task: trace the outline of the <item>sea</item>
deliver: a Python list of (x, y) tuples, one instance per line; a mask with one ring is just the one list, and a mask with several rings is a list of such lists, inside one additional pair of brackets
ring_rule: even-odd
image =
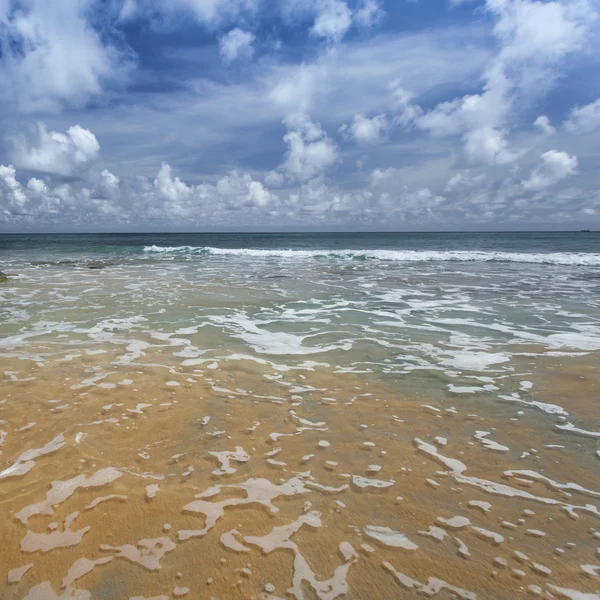
[(192, 599), (380, 599), (429, 597), (474, 599), (563, 598), (594, 600), (600, 592), (600, 232), (553, 233), (173, 233), (24, 235), (0, 234), (0, 270), (9, 277), (0, 290), (0, 598), (36, 600), (75, 599), (141, 600)]

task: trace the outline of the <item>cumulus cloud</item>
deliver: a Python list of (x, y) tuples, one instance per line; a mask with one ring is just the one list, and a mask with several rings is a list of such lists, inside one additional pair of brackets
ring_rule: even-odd
[(537, 129), (546, 135), (551, 135), (555, 133), (556, 129), (552, 125), (549, 118), (545, 115), (541, 115), (537, 117), (533, 124)]
[(383, 136), (388, 125), (386, 117), (382, 114), (369, 118), (366, 117), (361, 114), (357, 114), (350, 125), (345, 125), (341, 128), (341, 132), (347, 137), (353, 139), (359, 144), (374, 144), (382, 141)]
[(275, 187), (275, 188), (279, 187), (283, 184), (285, 180), (283, 175), (279, 172), (275, 170), (267, 172), (264, 179), (266, 184), (271, 187)]
[(501, 165), (513, 162), (518, 158), (518, 154), (508, 150), (508, 143), (505, 136), (505, 132), (500, 130), (489, 127), (481, 127), (471, 131), (466, 134), (464, 139), (465, 143), (464, 147), (466, 156), (471, 163), (483, 162), (491, 165), (496, 164)]
[[(561, 158), (545, 158), (535, 174), (539, 181), (529, 190), (519, 180), (509, 176), (502, 182), (477, 170), (463, 170), (448, 177), (446, 170), (439, 179), (433, 172), (423, 173), (419, 182), (408, 167), (373, 169), (366, 186), (358, 189), (342, 188), (318, 175), (276, 195), (249, 173), (235, 169), (221, 176), (213, 183), (203, 182), (196, 184), (183, 181), (166, 162), (154, 177), (118, 177), (106, 169), (89, 171), (87, 179), (56, 185), (50, 176), (20, 182), (17, 171), (11, 166), (0, 166), (0, 223), (24, 230), (30, 227), (79, 226), (114, 229), (116, 225), (134, 225), (145, 230), (188, 227), (217, 228), (236, 226), (304, 226), (401, 227), (470, 228), (498, 222), (531, 225), (594, 217), (600, 213), (600, 194), (583, 195), (571, 186), (552, 193), (547, 187), (539, 194), (542, 168), (549, 168), (544, 181), (564, 176), (574, 158), (566, 155)], [(538, 212), (541, 203), (547, 214)]]
[(5, 166), (0, 164), (0, 197), (3, 201), (1, 205), (6, 216), (10, 214), (22, 214), (25, 209), (27, 201), (27, 197), (16, 177), (16, 169), (11, 165)]
[(154, 181), (154, 187), (163, 198), (174, 205), (180, 205), (186, 202), (192, 195), (194, 191), (193, 187), (186, 184), (178, 177), (173, 177), (171, 166), (163, 162)]
[(565, 152), (555, 150), (551, 150), (541, 155), (542, 163), (532, 171), (530, 177), (521, 183), (527, 190), (539, 191), (547, 188), (574, 174), (577, 170), (578, 162), (576, 156), (571, 156)]
[[(12, 165), (0, 165), (0, 221), (11, 223), (34, 223), (39, 220), (56, 219), (64, 220), (64, 222), (77, 221), (77, 216), (69, 210), (74, 204), (70, 186), (63, 184), (51, 189), (45, 181), (35, 178), (31, 178), (24, 187), (17, 179), (17, 172)], [(83, 188), (78, 192), (82, 200), (86, 197), (87, 189)]]
[(486, 0), (485, 9), (495, 17), (494, 33), (498, 44), (498, 52), (490, 59), (483, 72), (483, 92), (443, 102), (414, 119), (415, 124), (435, 136), (461, 135), (467, 157), (472, 162), (478, 160), (492, 164), (503, 164), (513, 161), (519, 155), (508, 150), (507, 123), (518, 103), (525, 106), (549, 88), (557, 78), (556, 67), (565, 56), (582, 48), (591, 22), (597, 15), (587, 0), (553, 0), (546, 2), (535, 0)]
[(295, 180), (304, 181), (312, 178), (319, 174), (338, 160), (336, 146), (319, 125), (312, 122), (307, 115), (298, 115), (286, 118), (284, 122), (288, 130), (283, 139), (289, 147), (283, 165), (283, 169), (290, 178)]
[(323, 92), (323, 88), (330, 78), (330, 71), (327, 65), (319, 62), (315, 64), (303, 64), (277, 74), (269, 93), (269, 98), (275, 106), (287, 114), (307, 112), (311, 107), (316, 96)]
[(371, 177), (371, 185), (376, 186), (382, 182), (394, 176), (398, 171), (394, 168), (390, 167), (386, 169), (376, 168), (372, 170)]
[(0, 221), (18, 223), (25, 225), (29, 223), (68, 223), (73, 224), (89, 222), (128, 223), (133, 221), (148, 223), (201, 224), (222, 222), (226, 224), (232, 214), (243, 211), (250, 217), (255, 211), (263, 211), (268, 214), (270, 204), (279, 202), (280, 198), (248, 173), (234, 170), (221, 177), (213, 184), (205, 182), (197, 184), (187, 183), (173, 173), (171, 166), (167, 163), (163, 163), (154, 178), (137, 177), (119, 178), (107, 169), (90, 172), (86, 180), (77, 184), (53, 184), (48, 180), (32, 177), (25, 185), (18, 180), (16, 169), (12, 166), (0, 166)]
[(245, 206), (254, 206), (263, 208), (278, 197), (269, 191), (261, 182), (253, 180), (250, 174), (241, 172), (234, 170), (229, 174), (219, 179), (216, 185), (216, 190), (221, 197), (227, 198), (229, 203), (233, 203), (236, 209)]
[(573, 108), (565, 124), (565, 128), (570, 132), (575, 133), (588, 133), (600, 127), (600, 98), (589, 104), (582, 106)]
[(394, 123), (403, 127), (407, 128), (413, 125), (416, 121), (424, 113), (419, 105), (413, 102), (414, 95), (408, 90), (402, 86), (399, 80), (395, 80), (390, 83), (389, 88), (391, 92), (392, 100), (392, 109), (394, 113)]
[(220, 55), (225, 62), (231, 62), (238, 58), (250, 58), (253, 54), (254, 49), (252, 45), (255, 39), (255, 34), (243, 30), (239, 28), (231, 29), (225, 36), (220, 39), (219, 43)]
[[(341, 41), (353, 24), (353, 20), (357, 15), (348, 4), (347, 0), (281, 0), (282, 17), (290, 23), (297, 23), (309, 18), (314, 20), (309, 32), (314, 36), (335, 43)], [(363, 15), (364, 19), (368, 17), (368, 9)]]
[(95, 160), (99, 156), (100, 146), (94, 134), (90, 131), (78, 125), (70, 127), (64, 134), (54, 131), (48, 131), (46, 125), (39, 123), (31, 140), (23, 136), (13, 139), (13, 150), (12, 159), (18, 167), (25, 168), (30, 170), (67, 176), (71, 175), (80, 167)]
[(82, 106), (91, 98), (99, 96), (105, 89), (107, 85), (123, 83), (127, 78), (132, 62), (130, 53), (116, 35), (110, 36), (111, 26), (104, 26), (102, 36), (89, 20), (95, 13), (96, 0), (62, 0), (58, 2), (48, 2), (44, 0), (30, 0), (19, 5), (20, 10), (13, 11), (0, 21), (0, 100), (15, 106), (22, 112), (47, 111), (57, 111), (64, 106)]
[(259, 181), (254, 180), (250, 174), (238, 170), (234, 170), (218, 179), (215, 185), (204, 182), (197, 185), (187, 184), (178, 177), (173, 175), (171, 165), (163, 163), (153, 183), (152, 189), (141, 196), (146, 206), (150, 207), (151, 213), (157, 217), (163, 216), (168, 219), (189, 218), (196, 220), (202, 217), (205, 211), (217, 212), (238, 211), (242, 209), (265, 208), (272, 202), (278, 199), (277, 195), (272, 193)]
[(376, 24), (384, 14), (380, 0), (359, 0), (353, 3), (346, 0), (282, 0), (281, 7), (283, 17), (289, 22), (301, 20), (308, 16), (314, 20), (309, 32), (314, 36), (335, 43), (340, 42), (352, 26), (368, 28)]
[(358, 7), (355, 12), (354, 19), (356, 23), (365, 27), (371, 27), (383, 17), (384, 12), (379, 1), (377, 0), (364, 0)]
[(316, 4), (316, 15), (314, 24), (311, 30), (312, 34), (318, 37), (325, 38), (334, 42), (337, 42), (341, 40), (352, 24), (352, 11), (344, 0), (319, 0)]

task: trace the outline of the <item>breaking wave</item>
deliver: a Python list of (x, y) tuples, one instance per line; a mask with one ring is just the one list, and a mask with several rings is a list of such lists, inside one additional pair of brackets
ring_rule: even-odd
[(489, 262), (584, 266), (600, 266), (600, 253), (569, 253), (565, 252), (545, 253), (524, 253), (481, 251), (390, 250), (378, 249), (309, 250), (230, 248), (183, 246), (162, 246), (152, 245), (144, 247), (144, 253), (153, 253), (207, 256), (211, 255), (230, 256), (240, 256), (264, 258), (276, 257), (285, 258), (333, 258), (351, 260), (375, 260), (405, 262)]

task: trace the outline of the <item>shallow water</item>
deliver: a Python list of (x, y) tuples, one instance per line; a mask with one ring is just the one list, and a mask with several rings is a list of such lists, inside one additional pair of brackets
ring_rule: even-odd
[(54, 241), (42, 257), (38, 241), (16, 240), (1, 249), (2, 270), (19, 274), (0, 288), (0, 354), (4, 376), (0, 384), (0, 509), (3, 513), (0, 598), (26, 598), (397, 598), (427, 596), (474, 598), (596, 598), (600, 588), (600, 511), (599, 442), (600, 258), (593, 241), (528, 239), (480, 241), (416, 240), (373, 236), (323, 240), (241, 240), (171, 238), (74, 242), (70, 237)]

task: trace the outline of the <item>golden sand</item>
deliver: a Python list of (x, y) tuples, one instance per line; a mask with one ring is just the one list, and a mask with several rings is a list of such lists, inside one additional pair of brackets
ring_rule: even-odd
[[(115, 351), (107, 346), (104, 353), (48, 360), (44, 365), (16, 359), (3, 361), (4, 378), (0, 384), (0, 423), (1, 599), (16, 599), (247, 598), (380, 599), (428, 596), (494, 599), (544, 597), (586, 599), (600, 589), (600, 481), (594, 433), (599, 430), (597, 354), (577, 359), (523, 359), (515, 364), (515, 392), (523, 379), (533, 383), (532, 392), (519, 397), (564, 407), (570, 419), (546, 413), (533, 405), (497, 401), (483, 395), (403, 395), (381, 383), (317, 366), (289, 369), (254, 360), (210, 361), (184, 368), (159, 355), (143, 357), (145, 365), (115, 365)], [(573, 418), (574, 427), (584, 422), (586, 434), (558, 429)]]

